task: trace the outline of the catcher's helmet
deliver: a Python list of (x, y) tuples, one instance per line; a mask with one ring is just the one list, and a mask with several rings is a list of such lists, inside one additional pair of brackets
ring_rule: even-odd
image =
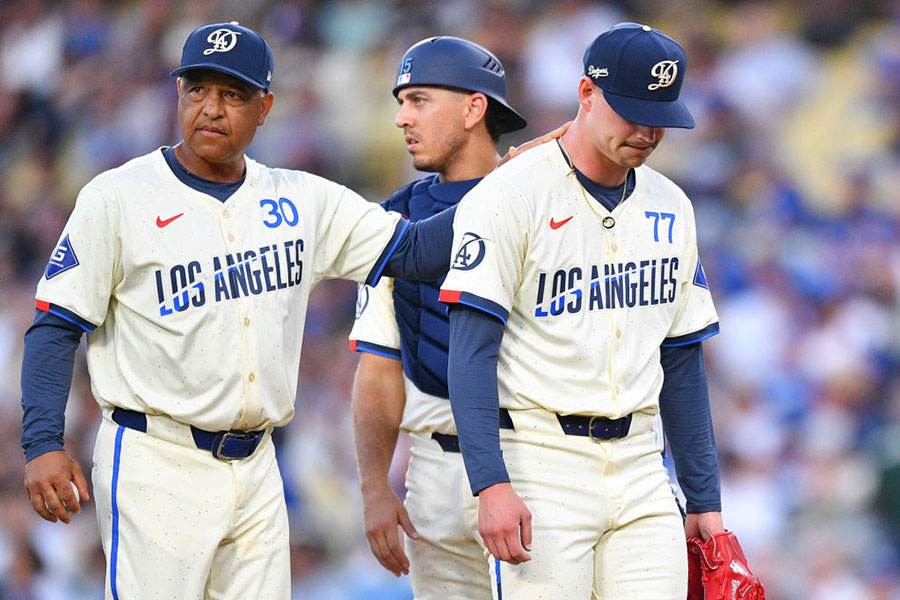
[(490, 52), (478, 44), (457, 37), (439, 36), (422, 40), (408, 49), (401, 61), (392, 95), (397, 97), (400, 90), (408, 86), (421, 85), (446, 86), (474, 92), (481, 92), (496, 104), (502, 116), (502, 133), (518, 130), (528, 125), (521, 115), (508, 105), (506, 99), (507, 81), (505, 71), (499, 60)]

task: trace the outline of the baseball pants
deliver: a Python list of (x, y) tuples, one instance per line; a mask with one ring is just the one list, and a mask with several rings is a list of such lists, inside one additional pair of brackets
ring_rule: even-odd
[(286, 600), (290, 597), (288, 521), (282, 483), (271, 438), (267, 435), (251, 457), (229, 462), (216, 459), (211, 453), (117, 425), (105, 412), (95, 445), (92, 478), (100, 533), (107, 560), (106, 598), (118, 600), (146, 599), (229, 600), (259, 599)]
[(410, 563), (410, 581), (416, 600), (488, 600), (492, 598), (488, 560), (477, 536), (477, 500), (471, 493), (461, 454), (457, 452), (444, 451), (429, 434), (411, 433), (412, 443), (411, 454), (406, 479), (407, 495), (404, 504), (420, 537), (419, 541), (406, 538), (405, 547)]
[(533, 539), (531, 560), (516, 566), (499, 561), (499, 579), (504, 600), (563, 598), (570, 600), (669, 600), (683, 600), (687, 593), (687, 554), (683, 523), (663, 464), (653, 416), (635, 414), (627, 438), (600, 441), (563, 433), (554, 414), (539, 409), (510, 411), (516, 430), (501, 429), (501, 444), (512, 485), (532, 514)]

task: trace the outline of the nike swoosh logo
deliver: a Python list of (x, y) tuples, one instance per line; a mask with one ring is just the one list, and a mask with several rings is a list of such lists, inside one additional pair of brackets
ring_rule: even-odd
[(165, 227), (183, 215), (185, 213), (181, 213), (163, 221), (158, 215), (156, 222), (157, 227), (161, 228)]
[(572, 219), (574, 215), (561, 221), (557, 222), (552, 218), (550, 220), (550, 225), (551, 229), (555, 230), (559, 228), (567, 223)]

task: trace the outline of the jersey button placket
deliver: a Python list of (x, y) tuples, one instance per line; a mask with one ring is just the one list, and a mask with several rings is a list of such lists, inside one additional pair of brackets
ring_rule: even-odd
[[(224, 225), (223, 228), (225, 235), (227, 241), (231, 243), (235, 242), (236, 238), (234, 234), (230, 229), (230, 225)], [(226, 220), (230, 223), (231, 211), (228, 209), (224, 209), (222, 213), (222, 218)]]
[[(610, 311), (610, 333), (615, 336), (610, 344), (608, 369), (611, 398), (612, 403), (619, 407), (619, 401), (620, 387), (617, 383), (617, 371), (616, 366), (618, 359), (622, 352), (622, 346), (621, 341), (622, 335), (622, 331), (617, 322), (615, 316), (615, 311)], [(607, 253), (610, 255), (618, 252), (619, 248), (618, 243), (614, 240), (618, 237), (615, 231), (608, 228), (606, 231)]]

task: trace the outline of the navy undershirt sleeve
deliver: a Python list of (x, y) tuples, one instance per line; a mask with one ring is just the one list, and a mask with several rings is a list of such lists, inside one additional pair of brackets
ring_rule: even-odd
[(661, 363), (664, 373), (664, 381), (660, 395), (660, 409), (663, 426), (679, 483), (685, 496), (687, 513), (713, 512), (721, 511), (720, 484), (715, 442), (710, 407), (707, 378), (701, 342), (681, 346), (661, 348)]
[[(375, 277), (368, 277), (376, 283), (381, 275), (398, 278), (420, 281), (435, 281), (448, 272), (453, 238), (453, 223), (456, 207), (455, 205), (429, 218), (410, 223), (403, 232), (395, 245), (389, 244), (386, 250), (390, 254), (378, 260), (374, 269)], [(384, 264), (383, 272), (377, 273), (378, 265)], [(366, 280), (371, 286), (373, 281)]]
[(504, 324), (496, 318), (479, 310), (462, 305), (454, 305), (449, 308), (450, 325), (448, 379), (452, 411), (456, 424), (467, 474), (474, 495), (494, 484), (509, 481), (499, 442), (499, 405), (497, 381), (497, 355), (504, 331)]
[(37, 311), (33, 323), (26, 333), (21, 378), (23, 417), (22, 445), (27, 461), (47, 452), (63, 449), (65, 409), (72, 380), (75, 355), (83, 331), (79, 326), (50, 313)]

